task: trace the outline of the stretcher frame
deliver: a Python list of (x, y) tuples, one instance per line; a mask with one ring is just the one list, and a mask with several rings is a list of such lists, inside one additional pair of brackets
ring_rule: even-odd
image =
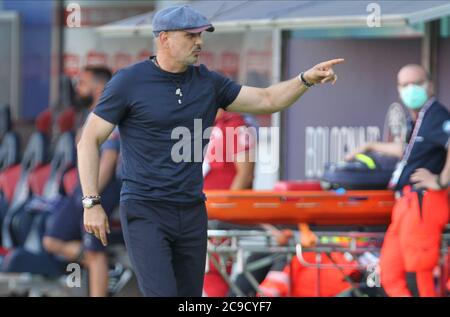
[[(289, 244), (285, 246), (277, 246), (271, 233), (265, 231), (251, 230), (208, 230), (208, 238), (223, 239), (228, 238), (223, 244), (216, 245), (209, 241), (208, 246), (208, 257), (218, 270), (226, 282), (236, 295), (241, 296), (245, 295), (227, 273), (226, 266), (227, 259), (231, 257), (241, 268), (237, 270), (242, 272), (257, 293), (261, 293), (259, 285), (251, 272), (272, 263), (281, 256), (286, 257), (289, 264), (293, 256), (297, 256), (300, 263), (306, 267), (343, 269), (347, 268), (356, 269), (367, 269), (362, 265), (352, 265), (322, 264), (321, 253), (342, 252), (350, 253), (354, 257), (362, 254), (365, 252), (379, 252), (380, 247), (370, 246), (358, 246), (356, 242), (358, 238), (371, 238), (382, 239), (385, 234), (378, 232), (314, 232), (319, 238), (324, 237), (338, 236), (350, 238), (352, 242), (348, 246), (341, 246), (334, 244), (320, 244), (314, 247), (304, 248), (293, 240), (289, 241)], [(261, 253), (268, 254), (267, 256), (250, 263), (246, 263), (244, 259), (245, 253)], [(316, 263), (308, 263), (303, 256), (303, 252), (313, 252), (317, 254)], [(249, 245), (245, 243), (250, 238), (261, 238), (261, 243), (258, 245)], [(317, 270), (318, 278), (316, 288), (316, 295), (321, 294), (320, 275), (320, 270)], [(218, 262), (212, 255), (217, 254), (220, 260)], [(352, 281), (353, 289), (357, 290), (357, 286)], [(296, 232), (297, 238), (300, 234)]]

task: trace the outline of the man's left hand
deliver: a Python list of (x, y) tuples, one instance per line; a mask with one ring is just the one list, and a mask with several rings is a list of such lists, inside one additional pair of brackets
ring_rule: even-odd
[(344, 59), (340, 58), (341, 59), (335, 59), (323, 62), (316, 65), (310, 69), (306, 71), (303, 75), (305, 80), (310, 83), (314, 84), (332, 82), (333, 85), (337, 80), (337, 76), (332, 68), (335, 65), (340, 64), (344, 62)]
[(414, 185), (415, 188), (419, 189), (440, 190), (440, 188), (437, 182), (437, 179), (438, 175), (433, 174), (428, 170), (424, 168), (419, 168), (411, 175), (410, 180)]

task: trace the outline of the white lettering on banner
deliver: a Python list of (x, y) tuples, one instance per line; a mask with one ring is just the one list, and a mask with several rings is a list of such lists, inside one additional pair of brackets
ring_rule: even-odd
[(320, 127), (316, 128), (310, 127), (306, 127), (306, 138), (305, 161), (306, 166), (305, 169), (305, 176), (308, 178), (313, 178), (315, 175), (315, 171), (318, 171), (319, 173), (323, 173), (323, 167), (328, 160), (329, 152), (329, 127)]
[(305, 174), (306, 178), (319, 178), (323, 175), (325, 164), (328, 163), (338, 162), (344, 160), (346, 154), (365, 143), (380, 140), (380, 129), (374, 125), (368, 127), (306, 127), (305, 132), (306, 139), (305, 142)]

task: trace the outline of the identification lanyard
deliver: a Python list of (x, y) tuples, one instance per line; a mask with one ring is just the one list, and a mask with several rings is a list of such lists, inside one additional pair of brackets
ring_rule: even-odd
[(435, 97), (431, 97), (427, 102), (422, 108), (419, 113), (412, 135), (408, 144), (405, 150), (401, 161), (397, 163), (395, 171), (393, 173), (391, 178), (389, 182), (389, 188), (391, 189), (395, 188), (399, 181), (404, 169), (407, 164), (414, 146), (416, 142), (417, 136), (423, 121), (425, 114), (431, 106), (435, 101)]

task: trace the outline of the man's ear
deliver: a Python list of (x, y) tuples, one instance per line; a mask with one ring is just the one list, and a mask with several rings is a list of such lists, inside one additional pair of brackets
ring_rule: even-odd
[(169, 35), (169, 34), (170, 33), (166, 32), (163, 31), (159, 33), (159, 37), (158, 38), (159, 42), (162, 47), (166, 47), (168, 41)]

